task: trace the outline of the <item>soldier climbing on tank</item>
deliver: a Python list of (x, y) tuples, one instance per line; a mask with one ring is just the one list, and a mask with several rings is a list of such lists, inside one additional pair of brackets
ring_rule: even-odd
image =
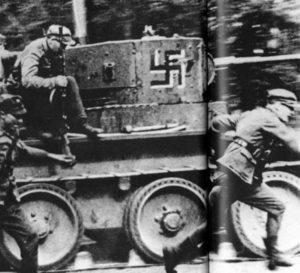
[(66, 98), (65, 109), (68, 122), (71, 127), (78, 132), (88, 135), (90, 137), (94, 137), (103, 132), (102, 128), (94, 128), (87, 123), (87, 117), (79, 91), (78, 85), (74, 77), (70, 76), (65, 76), (62, 70), (63, 66), (63, 52), (66, 47), (74, 45), (75, 41), (72, 38), (70, 30), (66, 27), (58, 25), (51, 25), (48, 29), (45, 36), (30, 43), (23, 51), (20, 56), (22, 88), (21, 93), (29, 115), (29, 119), (33, 124), (34, 127), (41, 128), (40, 137), (45, 138), (52, 138), (54, 133), (57, 132), (57, 126), (61, 110), (58, 106), (61, 99), (62, 90), (66, 89)]
[[(7, 133), (15, 134), (17, 132), (18, 136), (19, 134), (20, 128), (19, 128), (23, 121), (22, 117), (26, 114), (26, 110), (23, 104), (22, 97), (10, 94), (2, 94), (0, 97), (0, 111), (3, 122), (3, 127), (0, 122), (0, 129), (7, 131)], [(67, 167), (68, 166), (72, 166), (76, 163), (76, 159), (74, 155), (57, 154), (48, 152), (42, 149), (37, 148), (26, 145), (23, 141), (18, 138), (16, 145), (20, 154), (21, 154), (37, 158), (41, 158), (52, 159), (59, 162)]]
[(34, 273), (38, 271), (38, 263), (37, 259), (38, 249), (38, 235), (32, 231), (26, 220), (24, 213), (19, 206), (20, 199), (13, 175), (13, 169), (15, 161), (15, 152), (19, 147), (27, 154), (41, 158), (51, 158), (70, 165), (74, 159), (63, 155), (52, 154), (40, 149), (29, 147), (19, 141), (19, 123), (17, 118), (26, 113), (26, 111), (20, 97), (15, 96), (8, 94), (2, 94), (0, 97), (0, 109), (2, 110), (0, 113), (0, 229), (5, 231), (15, 239), (20, 249), (21, 257), (21, 262), (20, 273)]

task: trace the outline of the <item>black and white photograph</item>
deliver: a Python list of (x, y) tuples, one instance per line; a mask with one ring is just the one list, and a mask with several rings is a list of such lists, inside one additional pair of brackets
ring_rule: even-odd
[(209, 269), (213, 272), (267, 272), (273, 270), (280, 272), (297, 272), (299, 268), (299, 242), (298, 238), (299, 224), (299, 145), (300, 141), (299, 128), (299, 39), (300, 5), (299, 1), (254, 1), (208, 1), (208, 51), (213, 55), (215, 77), (208, 89), (207, 97), (209, 106), (208, 131), (210, 145), (208, 155), (209, 159), (210, 179), (208, 202), (210, 213), (208, 217), (210, 236)]
[(207, 106), (205, 95), (214, 76), (213, 57), (208, 57), (207, 42), (207, 6), (205, 1), (162, 0), (157, 1), (119, 0), (47, 0), (4, 1), (0, 2), (1, 85), (0, 104), (1, 115), (0, 156), (1, 171), (0, 238), (0, 270), (26, 273), (51, 272), (174, 272), (177, 265), (185, 272), (208, 272), (206, 235), (207, 227), (207, 199), (208, 181), (206, 144), (207, 128)]
[(300, 4), (299, 0), (25, 0), (0, 0), (0, 272), (36, 273), (40, 272), (97, 273), (244, 273), (277, 271), (282, 272), (300, 272)]

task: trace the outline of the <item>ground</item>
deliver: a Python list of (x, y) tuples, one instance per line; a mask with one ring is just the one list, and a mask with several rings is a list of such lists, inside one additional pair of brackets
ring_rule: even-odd
[[(212, 273), (263, 273), (272, 272), (267, 269), (265, 260), (258, 259), (254, 260), (233, 261), (229, 262), (223, 261), (210, 261), (209, 272)], [(126, 265), (119, 264), (117, 265), (103, 265), (93, 268), (87, 269), (69, 270), (49, 271), (46, 273), (114, 273), (165, 273), (164, 268), (162, 265), (125, 267)], [(199, 263), (195, 264), (183, 264), (177, 267), (177, 273), (204, 273), (208, 272), (207, 264), (203, 263)], [(279, 273), (300, 273), (300, 257), (297, 258), (295, 258), (295, 262), (294, 266), (290, 267), (280, 267), (274, 272)]]
[[(272, 272), (267, 269), (266, 264), (266, 260), (260, 259), (237, 259), (230, 261), (218, 261), (216, 260), (210, 261), (209, 268), (209, 273), (255, 273), (259, 273)], [(154, 265), (138, 266), (128, 267), (124, 264), (111, 265), (107, 265), (103, 265), (93, 268), (86, 270), (82, 269), (82, 270), (54, 271), (52, 273), (107, 273), (165, 273), (163, 265)], [(182, 264), (177, 267), (177, 273), (204, 273), (208, 272), (208, 268), (207, 263), (195, 263), (191, 264)], [(300, 256), (294, 259), (295, 264), (291, 267), (279, 267), (277, 271), (273, 272), (284, 273), (300, 273)]]
[[(248, 273), (266, 273), (270, 272), (281, 273), (300, 273), (300, 256), (293, 259), (294, 263), (293, 267), (278, 267), (277, 271), (272, 271), (268, 270), (267, 265), (267, 260), (260, 258), (238, 258), (230, 260), (219, 260), (215, 258), (208, 263), (200, 260), (189, 264), (187, 263), (179, 265), (176, 269), (178, 273)], [(57, 270), (42, 272), (40, 273), (165, 273), (164, 265), (153, 264), (128, 266), (128, 264), (124, 263), (120, 263), (114, 264), (108, 263), (106, 264), (97, 264), (87, 269), (83, 268), (79, 269), (70, 268), (66, 270)], [(0, 273), (14, 273), (12, 272), (1, 272)]]

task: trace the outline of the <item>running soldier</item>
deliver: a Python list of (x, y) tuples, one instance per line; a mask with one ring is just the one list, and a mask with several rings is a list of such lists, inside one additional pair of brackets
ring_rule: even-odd
[[(295, 152), (300, 153), (300, 147), (299, 134), (287, 124), (294, 113), (294, 109), (297, 99), (293, 92), (283, 89), (273, 89), (268, 91), (267, 100), (265, 107), (257, 107), (253, 110), (237, 114), (216, 116), (212, 121), (212, 131), (219, 134), (231, 130), (235, 130), (235, 137), (225, 151), (223, 156), (217, 160), (221, 171), (218, 180), (218, 184), (214, 187), (209, 195), (210, 211), (215, 213), (210, 214), (211, 218), (215, 216), (211, 221), (215, 223), (228, 225), (228, 220), (227, 213), (231, 205), (236, 201), (240, 201), (267, 212), (268, 214), (266, 227), (267, 235), (264, 241), (268, 258), (268, 268), (274, 270), (278, 266), (292, 266), (292, 262), (288, 258), (281, 254), (277, 248), (278, 234), (285, 209), (284, 205), (274, 194), (271, 188), (262, 182), (262, 174), (265, 164), (272, 149), (276, 149), (276, 145), (283, 144)], [(174, 247), (165, 247), (163, 250), (166, 269), (167, 273), (173, 273), (176, 266), (204, 237), (204, 226), (199, 228), (182, 242)], [(211, 227), (216, 226), (212, 223)]]
[(230, 130), (235, 130), (235, 136), (225, 151), (223, 156), (217, 160), (217, 161), (222, 172), (218, 179), (218, 185), (213, 188), (209, 196), (209, 200), (211, 209), (216, 217), (214, 223), (224, 223), (228, 227), (227, 213), (231, 205), (236, 201), (240, 201), (267, 212), (267, 217), (266, 230), (267, 236), (263, 239), (266, 247), (266, 251), (268, 258), (268, 269), (273, 270), (280, 266), (291, 266), (292, 262), (277, 249), (278, 234), (285, 209), (285, 205), (275, 195), (270, 187), (262, 182), (262, 174), (266, 163), (272, 151), (281, 144), (295, 152), (300, 153), (300, 145), (299, 136), (294, 129), (288, 126), (288, 122), (294, 114), (294, 109), (297, 99), (293, 92), (283, 89), (273, 89), (268, 91), (266, 105), (240, 114), (224, 115), (215, 117), (212, 121), (212, 131), (219, 133), (223, 133)]

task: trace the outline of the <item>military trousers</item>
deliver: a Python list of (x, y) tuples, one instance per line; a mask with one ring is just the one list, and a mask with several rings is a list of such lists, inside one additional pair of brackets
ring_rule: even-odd
[(212, 231), (216, 231), (221, 226), (228, 228), (229, 224), (228, 211), (231, 205), (236, 201), (242, 202), (266, 212), (268, 216), (266, 225), (267, 237), (277, 237), (285, 207), (284, 204), (276, 197), (272, 189), (268, 185), (256, 181), (255, 183), (249, 184), (243, 181), (235, 174), (228, 170), (228, 172), (224, 173), (220, 176), (218, 185), (213, 187), (209, 195), (210, 212), (211, 226)]
[(15, 239), (20, 249), (21, 259), (21, 264), (20, 273), (36, 273), (38, 270), (38, 263), (37, 259), (38, 249), (38, 236), (32, 232), (29, 226), (26, 222), (24, 214), (18, 205), (13, 205), (8, 208), (2, 205), (0, 207), (0, 229), (5, 231)]
[(66, 98), (65, 102), (62, 102), (61, 98), (61, 94), (58, 89), (49, 90), (44, 88), (30, 89), (25, 89), (20, 91), (24, 101), (25, 106), (27, 110), (27, 122), (34, 127), (46, 130), (49, 129), (55, 130), (59, 128), (59, 122), (61, 121), (62, 111), (62, 107), (64, 103), (65, 114), (67, 115), (68, 123), (76, 125), (75, 124), (87, 119), (87, 117), (80, 94), (78, 85), (74, 77), (70, 76), (67, 76), (68, 84), (66, 88)]

